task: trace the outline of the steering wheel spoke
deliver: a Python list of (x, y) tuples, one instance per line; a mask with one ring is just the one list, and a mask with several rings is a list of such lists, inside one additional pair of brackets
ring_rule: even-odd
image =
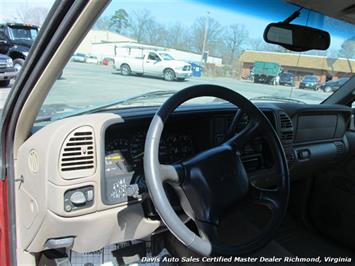
[(248, 123), (246, 127), (239, 132), (237, 133), (224, 143), (229, 146), (235, 151), (240, 153), (243, 148), (246, 144), (249, 141), (255, 136), (260, 126), (260, 122), (255, 119), (251, 119)]
[(251, 184), (250, 189), (250, 193), (252, 198), (252, 202), (256, 203), (257, 204), (263, 205), (269, 208), (273, 211), (277, 211), (280, 207), (281, 202), (283, 197), (282, 192), (282, 191), (279, 187), (271, 189), (261, 188), (255, 186)]
[(202, 239), (206, 240), (212, 243), (218, 243), (219, 241), (218, 231), (218, 227), (216, 224), (208, 222), (196, 220), (195, 223), (196, 226)]
[(181, 184), (183, 180), (183, 170), (182, 165), (178, 164), (168, 165), (164, 164), (160, 164), (160, 171), (161, 177), (163, 182), (167, 182), (178, 185), (179, 184)]

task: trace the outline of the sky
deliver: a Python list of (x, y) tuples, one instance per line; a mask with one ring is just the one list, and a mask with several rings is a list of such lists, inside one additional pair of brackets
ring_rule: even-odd
[[(172, 24), (178, 22), (187, 26), (192, 25), (195, 19), (202, 16), (206, 16), (207, 12), (222, 25), (228, 25), (237, 23), (245, 25), (249, 32), (249, 36), (253, 38), (261, 38), (265, 27), (268, 23), (280, 21), (284, 19), (298, 8), (290, 5), (285, 6), (284, 4), (280, 5), (280, 1), (274, 0), (263, 0), (265, 1), (255, 0), (241, 1), (223, 0), (223, 6), (215, 6), (217, 4), (222, 5), (222, 1), (218, 1), (204, 0), (205, 1), (195, 0), (190, 1), (184, 0), (140, 0), (113, 0), (104, 12), (103, 16), (111, 16), (115, 10), (122, 8), (126, 10), (128, 14), (137, 9), (148, 9), (159, 23), (166, 24)], [(0, 21), (6, 19), (14, 19), (18, 9), (33, 7), (45, 7), (49, 9), (55, 0), (0, 0)], [(306, 21), (320, 25), (324, 22), (322, 18), (315, 13), (310, 13), (307, 11), (303, 11), (300, 17), (293, 22), (304, 25)], [(333, 33), (339, 33), (339, 28), (328, 28), (331, 32), (332, 40), (330, 49), (339, 49), (345, 37), (335, 37)]]
[(50, 9), (54, 2), (54, 0), (0, 0), (0, 21), (1, 21), (5, 19), (14, 19), (17, 15), (19, 9), (23, 9), (33, 7), (44, 7)]

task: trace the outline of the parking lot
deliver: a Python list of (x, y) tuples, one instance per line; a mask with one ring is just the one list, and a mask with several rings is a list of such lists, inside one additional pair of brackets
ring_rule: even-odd
[[(239, 80), (231, 78), (213, 77), (193, 77), (185, 81), (181, 81), (169, 82), (162, 79), (149, 77), (127, 76), (123, 76), (115, 71), (111, 66), (70, 62), (64, 70), (62, 78), (57, 80), (50, 92), (49, 96), (46, 101), (46, 104), (54, 104), (91, 105), (101, 103), (118, 99), (122, 99), (149, 92), (159, 90), (180, 90), (191, 85), (202, 84), (214, 84), (224, 86), (234, 90), (249, 98), (262, 96), (288, 98), (290, 97), (296, 99), (309, 103), (318, 103), (325, 99), (329, 94), (323, 92), (302, 90), (295, 88), (284, 86), (276, 86), (261, 84), (256, 84), (249, 81)], [(0, 88), (0, 108), (3, 108), (7, 96), (11, 88)]]

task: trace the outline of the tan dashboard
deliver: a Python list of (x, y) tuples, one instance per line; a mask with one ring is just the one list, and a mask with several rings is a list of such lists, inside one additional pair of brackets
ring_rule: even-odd
[(41, 129), (31, 136), (19, 149), (16, 164), (16, 177), (18, 181), (16, 185), (16, 198), (17, 218), (20, 222), (17, 229), (18, 243), (24, 250), (31, 252), (38, 252), (42, 250), (59, 246), (71, 245), (73, 250), (80, 252), (95, 251), (109, 244), (145, 237), (150, 235), (154, 230), (160, 226), (160, 221), (145, 219), (141, 205), (136, 203), (107, 205), (102, 202), (101, 191), (101, 178), (104, 172), (104, 156), (105, 150), (104, 137), (105, 129), (110, 125), (124, 122), (119, 115), (101, 113), (69, 118), (55, 122)]

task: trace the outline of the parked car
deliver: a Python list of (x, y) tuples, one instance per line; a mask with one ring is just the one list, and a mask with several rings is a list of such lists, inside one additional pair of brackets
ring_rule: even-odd
[(105, 65), (113, 65), (114, 63), (114, 59), (109, 57), (105, 57), (102, 61), (102, 64)]
[(28, 24), (14, 23), (6, 23), (4, 24), (0, 24), (0, 53), (5, 54), (12, 58), (14, 66), (18, 71), (21, 70), (26, 58), (33, 43), (38, 34), (38, 27), (33, 25)]
[(98, 64), (98, 58), (95, 56), (87, 56), (86, 59), (86, 61), (84, 62), (94, 64)]
[(349, 77), (343, 77), (345, 78), (340, 78), (336, 80), (332, 80), (328, 81), (320, 86), (320, 89), (324, 91), (325, 92), (333, 92), (337, 90), (344, 84), (349, 80)]
[(264, 83), (268, 84), (277, 85), (278, 83), (278, 77), (281, 71), (281, 65), (277, 63), (268, 62), (264, 62), (258, 61), (260, 62), (255, 62), (253, 70), (254, 74), (254, 83)]
[(15, 78), (17, 74), (17, 72), (13, 65), (13, 60), (9, 57), (5, 55), (1, 54), (0, 55), (0, 87), (7, 87), (9, 84), (11, 79)]
[(144, 51), (142, 56), (134, 57), (127, 56), (123, 57), (115, 57), (115, 61), (114, 68), (122, 73), (120, 74), (128, 76), (133, 73), (141, 75), (147, 75), (161, 77), (168, 81), (179, 80), (183, 80), (192, 76), (192, 69), (190, 64), (186, 62), (182, 61), (176, 60), (169, 54), (163, 51), (159, 52), (153, 51)]
[(82, 53), (75, 53), (72, 57), (72, 61), (75, 62), (85, 63), (86, 61), (86, 55)]
[(302, 89), (306, 89), (319, 90), (320, 86), (320, 82), (318, 77), (314, 75), (306, 75), (302, 80), (300, 83), (299, 88)]
[(294, 75), (291, 73), (282, 73), (280, 76), (279, 83), (280, 85), (284, 85), (295, 86), (295, 84)]

